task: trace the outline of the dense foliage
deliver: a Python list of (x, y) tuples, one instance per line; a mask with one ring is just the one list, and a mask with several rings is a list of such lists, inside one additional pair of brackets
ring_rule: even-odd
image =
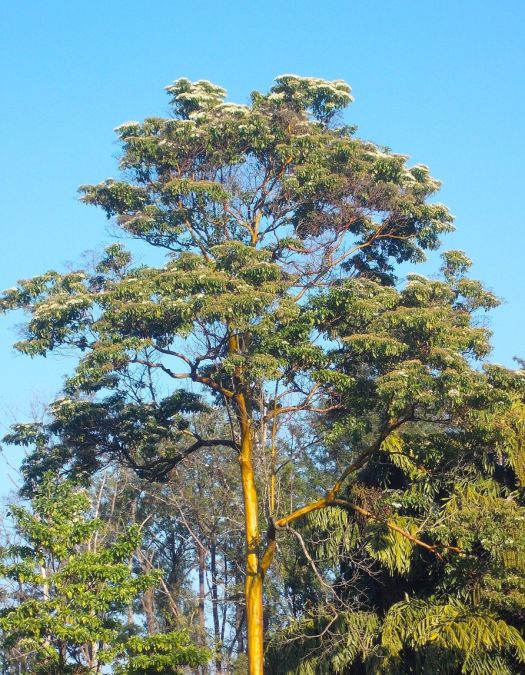
[[(162, 266), (137, 265), (121, 245), (110, 246), (93, 269), (43, 274), (4, 292), (0, 308), (25, 310), (30, 316), (18, 349), (31, 356), (65, 352), (77, 354), (78, 364), (44, 423), (16, 424), (7, 440), (31, 447), (24, 464), (25, 494), (31, 494), (49, 469), (87, 483), (105, 465), (131, 468), (142, 482), (133, 483), (164, 552), (185, 531), (190, 544), (179, 547), (181, 569), (194, 570), (194, 604), (180, 579), (169, 587), (172, 623), (199, 626), (195, 636), (203, 644), (211, 627), (216, 672), (230, 667), (242, 672), (245, 647), (249, 674), (262, 674), (264, 648), (271, 673), (420, 672), (517, 673), (525, 659), (523, 573), (524, 373), (488, 363), (490, 336), (479, 315), (497, 304), (496, 298), (468, 275), (470, 262), (462, 252), (447, 251), (439, 280), (412, 273), (399, 285), (395, 265), (420, 261), (453, 226), (447, 207), (430, 200), (440, 186), (425, 166), (409, 166), (405, 157), (357, 137), (355, 128), (341, 123), (340, 112), (352, 99), (347, 84), (285, 75), (266, 94), (253, 92), (249, 106), (226, 103), (224, 90), (208, 82), (179, 80), (168, 88), (173, 116), (123, 124), (116, 130), (122, 144), (121, 179), (81, 188), (83, 201), (100, 206), (122, 231), (167, 252)], [(130, 662), (139, 663), (135, 647), (129, 643)], [(150, 598), (147, 603), (152, 628), (155, 610)], [(157, 644), (153, 629), (145, 653)], [(145, 556), (155, 568), (161, 560)]]
[(209, 654), (190, 645), (184, 633), (174, 632), (144, 637), (132, 634), (137, 630), (131, 623), (125, 624), (126, 609), (132, 606), (136, 597), (150, 589), (160, 581), (158, 571), (134, 572), (131, 561), (141, 539), (139, 528), (134, 524), (109, 539), (102, 520), (89, 515), (91, 505), (87, 494), (74, 488), (70, 483), (58, 481), (52, 474), (46, 474), (32, 501), (31, 508), (15, 504), (11, 505), (10, 512), (17, 542), (3, 547), (1, 573), (10, 583), (6, 586), (7, 602), (0, 618), (6, 673), (30, 672), (52, 674), (101, 672), (104, 664), (118, 663), (118, 673), (177, 672), (177, 665), (201, 665), (207, 662)]

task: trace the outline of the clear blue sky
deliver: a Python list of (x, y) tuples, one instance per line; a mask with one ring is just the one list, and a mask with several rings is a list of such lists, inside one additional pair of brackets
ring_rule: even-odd
[[(111, 239), (102, 214), (76, 202), (77, 186), (117, 174), (113, 128), (123, 121), (167, 113), (167, 100), (162, 87), (179, 77), (211, 80), (227, 88), (232, 101), (245, 102), (251, 89), (266, 89), (277, 74), (290, 73), (345, 80), (352, 84), (355, 102), (347, 114), (348, 121), (359, 125), (360, 135), (410, 155), (414, 163), (426, 163), (444, 184), (440, 197), (456, 215), (457, 233), (446, 237), (445, 248), (463, 248), (475, 262), (473, 273), (506, 302), (489, 320), (494, 333), (494, 360), (511, 366), (513, 355), (525, 355), (524, 253), (525, 249), (524, 181), (525, 141), (525, 2), (521, 0), (426, 0), (347, 0), (185, 1), (93, 0), (83, 3), (60, 0), (5, 0), (0, 11), (0, 56), (2, 69), (1, 178), (1, 248), (0, 287), (78, 259), (82, 251), (101, 247)], [(59, 389), (62, 375), (74, 364), (57, 358), (33, 360), (14, 354), (10, 347), (16, 336), (12, 320), (0, 322), (0, 435), (14, 418), (26, 419), (32, 402), (49, 400)]]

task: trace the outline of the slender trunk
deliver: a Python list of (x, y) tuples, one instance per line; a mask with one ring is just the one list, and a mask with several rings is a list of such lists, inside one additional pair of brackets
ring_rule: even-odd
[(263, 642), (264, 636), (263, 613), (263, 575), (260, 563), (260, 536), (258, 520), (258, 498), (253, 469), (253, 437), (244, 396), (240, 394), (235, 397), (238, 408), (241, 436), (240, 463), (245, 515), (246, 555), (246, 570), (245, 589), (248, 656), (248, 675), (263, 675)]
[(198, 616), (200, 639), (201, 646), (205, 646), (206, 627), (205, 626), (205, 552), (202, 546), (197, 546), (198, 564), (199, 597), (198, 612)]
[[(202, 545), (198, 544), (197, 547), (198, 574), (198, 581), (199, 585), (198, 596), (199, 600), (198, 609), (199, 639), (199, 643), (202, 647), (206, 647), (206, 634), (205, 611), (205, 587), (206, 551)], [(208, 672), (208, 667), (203, 665), (199, 671), (201, 675), (206, 675)]]
[[(130, 629), (134, 622), (133, 601), (130, 601), (127, 607), (127, 620), (128, 626)], [(136, 524), (136, 518), (137, 506), (138, 498), (134, 498), (131, 503), (130, 520), (132, 524)], [(113, 496), (111, 510), (111, 516), (112, 518), (115, 509), (117, 496), (118, 492), (118, 485), (114, 491)], [(128, 565), (131, 574), (133, 564), (133, 558), (130, 558)], [(140, 553), (139, 554), (139, 561), (141, 558)], [(138, 552), (141, 552), (139, 547)]]
[(166, 615), (166, 622), (171, 627), (177, 627), (180, 623), (180, 616), (177, 603), (179, 597), (180, 585), (181, 581), (180, 574), (180, 553), (177, 547), (173, 527), (170, 531), (168, 539), (168, 545), (170, 564), (170, 569), (167, 577), (166, 582), (161, 582), (165, 591), (171, 614), (171, 616)]
[(98, 642), (87, 643), (87, 656), (86, 660), (90, 672), (98, 672), (99, 668), (98, 656), (99, 646)]
[(59, 672), (62, 673), (66, 671), (67, 650), (65, 642), (61, 640), (58, 643), (59, 668)]
[(141, 601), (146, 618), (146, 627), (147, 635), (151, 635), (155, 634), (155, 607), (154, 590), (151, 588), (147, 588), (143, 593)]
[[(229, 658), (236, 651), (238, 655), (244, 653), (244, 632), (245, 610), (243, 602), (243, 595), (242, 597), (236, 592), (234, 600), (235, 604), (235, 617), (234, 621), (235, 627), (235, 633), (231, 641), (227, 651)], [(241, 582), (241, 577), (237, 572), (235, 575), (235, 587), (239, 589)]]
[(222, 661), (220, 656), (221, 652), (219, 615), (218, 606), (217, 570), (216, 559), (216, 544), (213, 540), (210, 547), (210, 560), (211, 582), (212, 611), (214, 630), (215, 648), (217, 651), (217, 657), (215, 662), (216, 666), (216, 672), (222, 672)]
[(228, 575), (228, 562), (226, 552), (224, 552), (223, 561), (224, 568), (223, 583), (223, 599), (221, 617), (221, 636), (220, 634), (221, 645), (224, 645), (226, 625), (227, 611), (229, 597), (228, 582), (229, 584)]
[(238, 603), (236, 607), (236, 626), (237, 648), (237, 653), (244, 653), (244, 633), (245, 611), (245, 607), (239, 603)]
[[(44, 580), (43, 585), (43, 599), (45, 603), (49, 602), (50, 598), (50, 594), (49, 585), (47, 581), (48, 576), (47, 571), (45, 565), (40, 565), (40, 571), (41, 575)], [(50, 638), (47, 634), (44, 640), (45, 646), (49, 646), (50, 642)]]

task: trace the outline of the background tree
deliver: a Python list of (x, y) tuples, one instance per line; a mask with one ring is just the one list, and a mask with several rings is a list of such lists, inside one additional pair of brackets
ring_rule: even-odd
[(178, 672), (178, 665), (202, 665), (210, 658), (207, 652), (192, 645), (184, 632), (165, 633), (146, 638), (133, 634), (139, 627), (125, 624), (125, 609), (137, 596), (158, 583), (158, 573), (135, 573), (129, 563), (140, 541), (139, 527), (132, 526), (109, 542), (101, 521), (89, 515), (90, 502), (86, 493), (47, 474), (32, 501), (32, 509), (17, 505), (11, 506), (11, 515), (20, 543), (3, 547), (1, 573), (14, 586), (0, 617), (4, 651), (8, 655), (5, 673), (99, 673), (105, 665), (118, 660), (121, 673)]
[[(144, 607), (148, 625), (153, 624), (165, 630), (191, 626), (194, 639), (204, 645), (212, 645), (216, 655), (215, 668), (220, 673), (234, 657), (239, 648), (243, 652), (244, 626), (244, 606), (242, 590), (243, 527), (241, 502), (232, 495), (231, 485), (235, 483), (238, 467), (234, 452), (211, 472), (215, 459), (205, 449), (198, 455), (190, 457), (161, 485), (153, 486), (147, 481), (128, 476), (129, 484), (118, 509), (125, 522), (132, 510), (131, 505), (136, 504), (136, 516), (139, 522), (146, 521), (143, 527), (143, 544), (137, 552), (138, 563), (146, 569), (155, 568), (163, 572), (159, 586), (145, 598)], [(205, 415), (195, 423), (200, 429), (210, 431), (217, 422)], [(122, 482), (122, 475), (130, 472), (119, 468), (116, 480)]]
[[(242, 591), (243, 571), (243, 544), (242, 503), (239, 495), (232, 494), (238, 471), (237, 457), (233, 450), (223, 456), (220, 466), (210, 472), (216, 461), (210, 450), (202, 449), (199, 454), (190, 456), (159, 485), (138, 477), (126, 467), (117, 465), (103, 474), (108, 496), (101, 503), (101, 517), (110, 529), (119, 530), (137, 522), (141, 524), (142, 544), (135, 553), (135, 562), (144, 572), (156, 568), (161, 574), (158, 587), (146, 589), (140, 598), (148, 632), (191, 626), (193, 638), (203, 644), (213, 644), (217, 656), (216, 667), (233, 659), (238, 651), (244, 652), (245, 638), (245, 609)], [(18, 424), (4, 440), (14, 444), (32, 447), (22, 463), (22, 495), (31, 494), (48, 470), (59, 471), (65, 476), (90, 484), (92, 479), (72, 447), (54, 435), (54, 425)], [(228, 423), (216, 415), (200, 413), (192, 417), (192, 427), (200, 433), (215, 434)], [(193, 583), (198, 578), (198, 591)], [(91, 488), (96, 489), (96, 481)]]

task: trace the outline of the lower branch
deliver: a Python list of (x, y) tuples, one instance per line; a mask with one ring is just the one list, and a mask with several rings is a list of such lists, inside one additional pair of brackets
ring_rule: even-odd
[(390, 529), (402, 535), (416, 545), (421, 547), (435, 554), (439, 558), (443, 558), (438, 550), (440, 547), (456, 553), (462, 553), (462, 548), (446, 545), (439, 546), (426, 543), (392, 521), (381, 517), (357, 505), (342, 499), (335, 499), (328, 505), (339, 506), (350, 509), (366, 517), (377, 521), (383, 524)]
[[(352, 510), (363, 516), (377, 521), (406, 538), (416, 545), (429, 551), (441, 559), (442, 555), (439, 551), (440, 548), (448, 550), (458, 554), (463, 552), (461, 548), (448, 545), (432, 545), (425, 542), (390, 520), (377, 515), (361, 507), (343, 499), (326, 497), (311, 503), (295, 511), (291, 514), (276, 521), (272, 526), (278, 529), (284, 529), (291, 523), (303, 516), (320, 509), (336, 506)], [(264, 555), (263, 560), (267, 555), (273, 557), (273, 552), (275, 548), (275, 542), (272, 546), (268, 545)]]

